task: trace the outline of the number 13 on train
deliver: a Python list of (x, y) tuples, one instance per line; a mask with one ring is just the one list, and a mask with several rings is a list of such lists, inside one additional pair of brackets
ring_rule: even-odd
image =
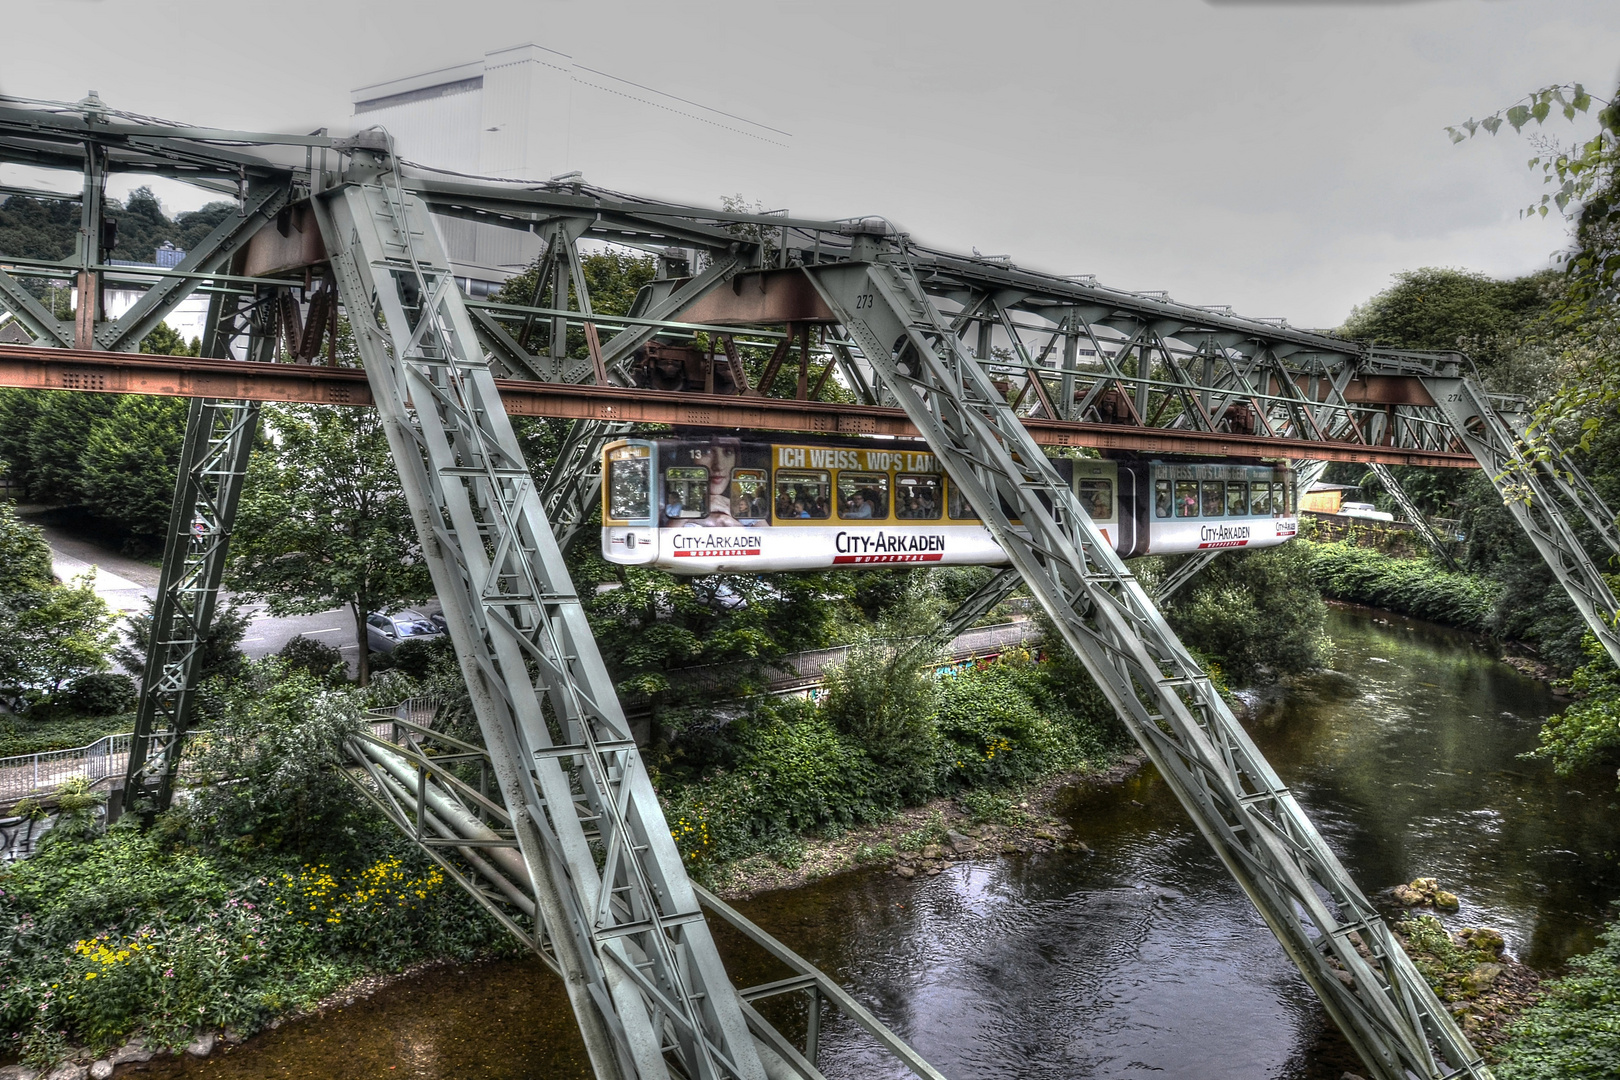
[[(819, 570), (842, 566), (1006, 564), (1007, 558), (975, 511), (953, 486), (926, 444), (919, 441), (773, 441), (768, 437), (674, 437), (617, 440), (604, 449), (602, 554), (611, 562), (692, 574)], [(1053, 460), (1104, 537), (1122, 557), (1188, 553), (1210, 548), (1268, 548), (1292, 539), (1297, 531), (1292, 474), (1286, 465), (1120, 457), (1115, 459)]]

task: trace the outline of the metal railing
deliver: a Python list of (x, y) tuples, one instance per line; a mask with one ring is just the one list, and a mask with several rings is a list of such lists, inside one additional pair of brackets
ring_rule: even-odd
[[(132, 732), (106, 735), (84, 746), (0, 758), (0, 807), (27, 797), (54, 793), (64, 782), (83, 777), (93, 785), (121, 778), (126, 771)], [(405, 700), (393, 707), (368, 710), (368, 726), (379, 737), (394, 739), (394, 722), (402, 720), (429, 727), (439, 704), (435, 698), (417, 697)]]
[(68, 781), (82, 777), (95, 784), (123, 774), (127, 761), (132, 733), (118, 733), (104, 736), (86, 746), (0, 758), (0, 805), (30, 796), (52, 792)]

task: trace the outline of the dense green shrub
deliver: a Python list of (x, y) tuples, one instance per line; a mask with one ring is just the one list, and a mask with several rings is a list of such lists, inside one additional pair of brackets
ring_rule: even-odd
[(289, 668), (275, 659), (252, 664), (247, 677), (224, 692), (222, 715), (211, 724), (192, 756), (198, 782), (186, 816), (195, 836), (223, 849), (247, 853), (259, 851), (284, 852), (304, 860), (335, 857), (352, 843), (348, 835), (367, 814), (340, 770), (346, 763), (341, 743), (361, 727), (359, 692), (328, 687), (307, 672)]
[(327, 682), (341, 681), (346, 672), (339, 674), (338, 669), (343, 667), (341, 650), (300, 634), (290, 639), (276, 655), (289, 670), (305, 673)]
[(36, 1066), (58, 1060), (70, 1039), (104, 1049), (140, 1031), (150, 1041), (176, 1045), (200, 1028), (229, 1026), (250, 1034), (275, 1015), (309, 1006), (356, 976), (436, 957), (466, 958), (512, 947), (500, 927), (374, 814), (341, 776), (340, 743), (359, 726), (360, 691), (334, 688), (272, 660), (250, 666), (242, 683), (221, 689), (222, 713), (195, 744), (196, 786), (190, 799), (142, 833), (131, 815), (103, 831), (89, 812), (96, 798), (67, 792), (60, 804), (70, 812), (43, 838), (36, 856), (0, 870), (0, 1022), (6, 1047)]
[(412, 638), (399, 642), (391, 654), (379, 654), (372, 658), (372, 672), (393, 671), (418, 682), (427, 679), (441, 664), (446, 657), (454, 664), (454, 651), (447, 633), (432, 636)]
[(1450, 571), (1428, 559), (1398, 559), (1345, 542), (1330, 544), (1296, 544), (1309, 557), (1302, 561), (1309, 578), (1324, 595), (1336, 599), (1363, 604), (1479, 632), (1486, 632), (1500, 589), (1496, 583), (1484, 577)]
[(953, 787), (999, 787), (1077, 764), (1081, 756), (1064, 729), (1051, 718), (1052, 707), (1035, 666), (1024, 659), (973, 667), (942, 678), (937, 726), (941, 739), (941, 769)]
[(1228, 680), (1240, 686), (1316, 669), (1325, 663), (1333, 648), (1325, 632), (1326, 608), (1309, 575), (1313, 555), (1303, 544), (1293, 543), (1270, 549), (1226, 554), (1205, 569), (1171, 602), (1167, 614), (1172, 626), (1191, 649), (1218, 662)]
[(1562, 712), (1547, 719), (1539, 733), (1540, 746), (1530, 756), (1551, 760), (1558, 774), (1567, 776), (1582, 767), (1607, 762), (1620, 750), (1620, 672), (1594, 635), (1588, 634), (1585, 642), (1588, 662), (1574, 672), (1570, 687), (1579, 697)]
[(1571, 974), (1544, 985), (1545, 998), (1519, 1019), (1510, 1030), (1510, 1041), (1501, 1048), (1495, 1071), (1500, 1080), (1568, 1080), (1608, 1078), (1620, 1075), (1620, 923), (1611, 923), (1601, 936), (1598, 948), (1570, 962)]
[(875, 626), (871, 637), (850, 647), (843, 662), (826, 670), (821, 705), (828, 722), (868, 756), (880, 768), (875, 799), (896, 806), (926, 798), (936, 787), (938, 682), (930, 668), (939, 656), (940, 647), (934, 633), (938, 620), (936, 596), (915, 588)]
[(667, 797), (666, 813), (678, 845), (690, 861), (725, 862), (789, 842), (802, 833), (838, 828), (876, 819), (894, 807), (877, 800), (882, 789), (878, 768), (864, 751), (834, 729), (822, 712), (807, 702), (777, 702), (735, 725), (736, 758), (733, 767), (717, 769), (697, 782), (680, 786)]
[(106, 735), (133, 731), (134, 715), (129, 713), (106, 716), (75, 716), (50, 706), (39, 706), (22, 715), (0, 715), (0, 757), (38, 753), (86, 746)]
[(140, 1029), (150, 1041), (174, 1046), (188, 1040), (197, 1028), (230, 1027), (250, 1034), (279, 1012), (305, 1007), (367, 970), (395, 970), (425, 956), (470, 957), (503, 943), (498, 926), (473, 912), (474, 905), (421, 856), (388, 848), (400, 842), (366, 829), (357, 850), (376, 843), (380, 852), (353, 869), (266, 860), (239, 862), (209, 849), (166, 846), (167, 828), (141, 832), (127, 819), (107, 832), (59, 826), (45, 836), (35, 857), (0, 871), (0, 928), (9, 946), (0, 956), (0, 1016), (10, 1048), (36, 1064), (55, 1060), (70, 1037), (103, 1051)]
[(82, 675), (70, 685), (62, 703), (74, 711), (87, 716), (108, 716), (126, 712), (134, 708), (136, 697), (135, 680), (122, 673), (100, 672)]

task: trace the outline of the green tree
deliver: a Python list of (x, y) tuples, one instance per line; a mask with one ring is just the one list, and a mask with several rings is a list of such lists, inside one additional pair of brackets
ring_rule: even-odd
[[(304, 862), (343, 850), (367, 815), (339, 770), (347, 764), (341, 743), (358, 731), (361, 718), (354, 690), (331, 687), (306, 672), (296, 671), (273, 659), (254, 663), (247, 677), (225, 691), (222, 714), (210, 727), (210, 736), (195, 760), (203, 784), (198, 784), (195, 805), (188, 813), (204, 837), (228, 849), (289, 852)], [(241, 781), (225, 786), (216, 782), (227, 779)]]
[(37, 412), (29, 429), (25, 448), (26, 458), (19, 476), (31, 497), (57, 505), (83, 503), (86, 498), (80, 467), (80, 456), (96, 423), (110, 416), (116, 408), (119, 400), (116, 396), (65, 391), (43, 391)]
[(92, 424), (78, 459), (81, 491), (97, 515), (113, 521), (136, 536), (155, 539), (163, 537), (168, 526), (178, 464), (184, 437), (188, 404), (185, 399), (142, 396), (116, 397), (111, 413)]
[(309, 405), (278, 405), (265, 408), (263, 423), (268, 437), (253, 455), (234, 533), (228, 575), (231, 588), (241, 596), (262, 600), (275, 615), (307, 614), (347, 605), (353, 616), (362, 685), (370, 678), (365, 619), (371, 611), (394, 609), (431, 595), (432, 588), (379, 416), (373, 410)]
[(40, 529), (17, 518), (14, 502), (4, 501), (0, 503), (0, 602), (14, 600), (20, 596), (45, 591), (53, 582), (51, 554)]
[(0, 503), (0, 695), (15, 705), (26, 702), (31, 696), (54, 693), (80, 675), (107, 669), (113, 640), (113, 614), (93, 591), (93, 574), (69, 584), (58, 584), (52, 577), (50, 551), (38, 529), (17, 519), (12, 503)]
[(109, 654), (117, 638), (112, 628), (116, 617), (94, 591), (94, 572), (67, 585), (55, 584), (15, 605), (0, 604), (0, 687), (51, 695), (80, 675), (108, 669)]
[(1466, 270), (1431, 267), (1397, 273), (1393, 285), (1353, 310), (1341, 330), (1344, 335), (1386, 346), (1417, 349), (1463, 350), (1484, 366), (1494, 367), (1510, 353), (1527, 320), (1543, 311), (1543, 278), (1536, 276), (1503, 281)]
[(938, 599), (921, 582), (901, 602), (894, 605), (874, 624), (868, 637), (852, 646), (842, 664), (830, 668), (825, 674), (823, 710), (831, 725), (872, 758), (882, 777), (882, 801), (898, 805), (917, 801), (931, 793), (936, 783), (938, 684), (930, 667), (939, 660), (940, 648), (935, 636), (940, 620)]

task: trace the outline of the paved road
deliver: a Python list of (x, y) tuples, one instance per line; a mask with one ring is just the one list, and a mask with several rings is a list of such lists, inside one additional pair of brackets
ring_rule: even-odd
[[(157, 566), (110, 551), (90, 539), (31, 518), (43, 531), (52, 553), (54, 574), (65, 582), (95, 569), (95, 591), (116, 611), (124, 615), (144, 612), (147, 600), (155, 596), (160, 574)], [(298, 633), (338, 648), (352, 667), (358, 655), (352, 616), (347, 607), (312, 615), (280, 617), (267, 615), (262, 604), (244, 604), (242, 608), (250, 614), (251, 623), (242, 643), (243, 651), (252, 659), (276, 653)]]

